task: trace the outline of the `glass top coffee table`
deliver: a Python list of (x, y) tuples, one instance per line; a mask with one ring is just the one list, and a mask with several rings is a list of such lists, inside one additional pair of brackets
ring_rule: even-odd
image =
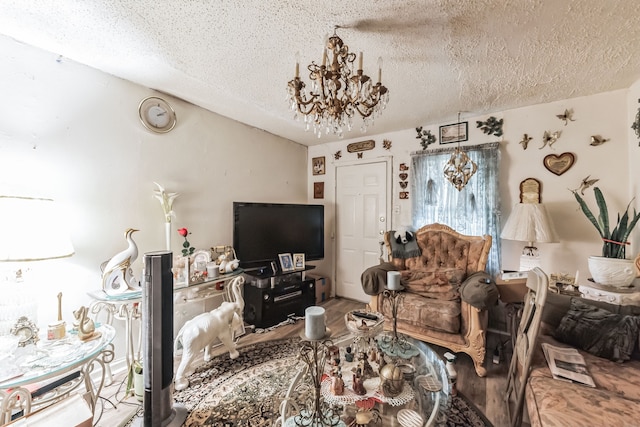
[[(309, 341), (302, 337), (300, 357), (308, 362), (294, 379), (281, 410), (283, 426), (308, 426), (312, 427), (327, 426), (360, 426), (365, 425), (415, 427), (443, 425), (446, 421), (446, 415), (450, 400), (451, 388), (444, 362), (426, 343), (402, 335), (395, 337), (389, 333), (375, 331), (371, 333), (367, 331), (361, 334), (352, 332), (339, 336), (328, 334), (323, 340)], [(387, 343), (394, 338), (399, 338), (407, 348), (404, 357), (386, 354), (378, 347), (378, 342)], [(306, 386), (308, 400), (304, 403), (296, 402), (296, 397), (301, 395)], [(315, 393), (314, 387), (318, 387), (319, 398), (314, 403)], [(366, 364), (369, 374), (361, 372)], [(363, 360), (363, 353), (367, 353), (367, 364)], [(348, 356), (348, 347), (353, 357)], [(385, 362), (380, 362), (383, 353)], [(363, 389), (357, 383), (362, 383)]]

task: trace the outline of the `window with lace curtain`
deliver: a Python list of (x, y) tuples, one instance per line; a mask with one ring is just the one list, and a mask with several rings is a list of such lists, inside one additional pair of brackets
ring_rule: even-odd
[(412, 221), (414, 229), (433, 223), (444, 224), (465, 235), (481, 235), (488, 234), (492, 236), (492, 245), (486, 270), (493, 275), (498, 273), (500, 268), (500, 241), (498, 168), (500, 155), (498, 142), (486, 144), (462, 147), (472, 161), (477, 164), (477, 170), (460, 192), (445, 178), (443, 171), (445, 164), (449, 159), (455, 148), (445, 148), (411, 153), (411, 162), (412, 168), (410, 176), (412, 207)]

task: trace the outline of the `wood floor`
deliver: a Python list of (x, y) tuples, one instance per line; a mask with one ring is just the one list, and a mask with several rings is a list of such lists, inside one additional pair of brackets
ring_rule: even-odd
[[(459, 353), (456, 363), (458, 375), (457, 385), (459, 390), (475, 404), (496, 427), (508, 426), (505, 404), (502, 397), (506, 384), (506, 377), (508, 369), (508, 360), (503, 360), (498, 364), (493, 364), (493, 352), (497, 345), (506, 342), (508, 337), (502, 334), (494, 333), (489, 333), (487, 337), (487, 356), (485, 364), (487, 371), (487, 376), (483, 378), (478, 377), (475, 372), (471, 358), (465, 354)], [(112, 385), (105, 388), (101, 394), (102, 398), (96, 410), (97, 427), (113, 427), (120, 426), (127, 422), (139, 406), (139, 402), (132, 395), (124, 400), (124, 374), (115, 377)], [(327, 325), (334, 333), (346, 332), (343, 316), (347, 311), (363, 308), (363, 303), (341, 298), (334, 298), (320, 304), (326, 309)], [(257, 333), (247, 330), (247, 334), (240, 338), (239, 346), (270, 340), (298, 336), (304, 326), (304, 321), (299, 321), (294, 324), (281, 326), (269, 332)], [(431, 346), (441, 357), (447, 350), (437, 346)], [(223, 353), (227, 351), (221, 346), (214, 350), (214, 355)], [(173, 364), (177, 368), (179, 358)]]

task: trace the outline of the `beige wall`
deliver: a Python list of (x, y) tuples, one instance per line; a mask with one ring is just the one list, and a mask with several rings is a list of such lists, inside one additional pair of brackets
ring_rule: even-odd
[[(168, 191), (181, 193), (174, 203), (175, 214), (172, 247), (175, 254), (181, 250), (182, 239), (175, 230), (185, 226), (193, 233), (188, 240), (198, 249), (232, 242), (232, 201), (306, 202), (306, 147), (220, 116), (174, 98), (166, 97), (176, 111), (179, 122), (174, 130), (164, 135), (154, 134), (144, 129), (138, 118), (138, 104), (145, 97), (159, 94), (151, 90), (5, 38), (0, 38), (3, 65), (0, 69), (0, 89), (3, 105), (0, 121), (0, 194), (36, 195), (55, 199), (66, 212), (76, 253), (71, 259), (32, 264), (33, 286), (40, 303), (39, 322), (42, 326), (56, 319), (56, 293), (63, 291), (63, 315), (68, 324), (72, 319), (71, 311), (91, 301), (85, 292), (101, 288), (99, 264), (125, 248), (124, 231), (130, 227), (140, 229), (134, 235), (140, 254), (133, 267), (137, 275), (141, 273), (143, 253), (164, 249), (164, 217), (159, 202), (153, 197), (154, 181), (162, 184)], [(4, 275), (0, 275), (0, 286), (5, 286)]]
[[(542, 200), (547, 205), (559, 235), (561, 242), (552, 244), (538, 244), (542, 257), (542, 268), (549, 273), (556, 272), (574, 273), (579, 270), (582, 283), (588, 278), (587, 256), (600, 254), (601, 248), (597, 232), (580, 211), (570, 189), (576, 189), (584, 177), (599, 178), (598, 184), (605, 194), (612, 215), (624, 208), (633, 195), (639, 195), (640, 172), (634, 166), (640, 155), (638, 140), (630, 127), (638, 107), (637, 100), (640, 96), (640, 84), (628, 90), (622, 90), (504, 111), (492, 115), (504, 119), (503, 136), (499, 138), (483, 134), (476, 126), (476, 120), (485, 120), (491, 115), (477, 116), (470, 113), (462, 113), (461, 121), (469, 121), (469, 140), (463, 144), (479, 144), (494, 141), (501, 142), (500, 184), (502, 224), (519, 198), (519, 182), (531, 176), (542, 182)], [(311, 194), (314, 181), (325, 181), (325, 203), (329, 212), (334, 203), (335, 167), (346, 162), (365, 162), (385, 156), (393, 156), (393, 207), (392, 228), (411, 224), (411, 200), (399, 200), (398, 165), (403, 162), (410, 164), (410, 152), (422, 150), (415, 128), (387, 134), (365, 135), (309, 148), (309, 164), (313, 157), (326, 156), (326, 175), (312, 176), (309, 170), (309, 190)], [(573, 167), (561, 176), (554, 175), (543, 167), (543, 158), (550, 154), (559, 154), (570, 151), (578, 158)], [(518, 269), (519, 257), (524, 243), (502, 240), (503, 269)], [(376, 149), (364, 152), (362, 159), (358, 160), (356, 153), (347, 153), (348, 143), (374, 138)], [(554, 146), (541, 149), (544, 130), (563, 132)], [(573, 109), (575, 121), (566, 125), (555, 116), (563, 113), (565, 109)], [(639, 251), (640, 231), (639, 226), (630, 237), (636, 248), (629, 252), (628, 258)], [(598, 147), (590, 146), (590, 135), (600, 135), (611, 140)], [(525, 132), (534, 138), (525, 151), (519, 142)], [(585, 198), (596, 208), (591, 189)], [(383, 149), (384, 138), (392, 142), (391, 150)], [(437, 136), (439, 126), (424, 126)], [(445, 124), (456, 123), (457, 113), (452, 111), (451, 120)], [(335, 256), (332, 240), (328, 256)], [(334, 154), (341, 150), (342, 157), (338, 160), (334, 159)], [(429, 149), (442, 147), (437, 143), (431, 145)], [(331, 236), (334, 230), (329, 228), (326, 235)], [(635, 206), (640, 208), (640, 202), (635, 201)], [(375, 125), (369, 131), (375, 131)]]

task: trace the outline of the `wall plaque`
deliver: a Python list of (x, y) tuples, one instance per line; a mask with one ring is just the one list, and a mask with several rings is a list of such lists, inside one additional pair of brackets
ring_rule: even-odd
[(348, 152), (351, 153), (370, 150), (374, 148), (375, 146), (375, 141), (373, 140), (364, 140), (366, 141), (362, 141), (354, 143), (348, 144), (347, 149)]

